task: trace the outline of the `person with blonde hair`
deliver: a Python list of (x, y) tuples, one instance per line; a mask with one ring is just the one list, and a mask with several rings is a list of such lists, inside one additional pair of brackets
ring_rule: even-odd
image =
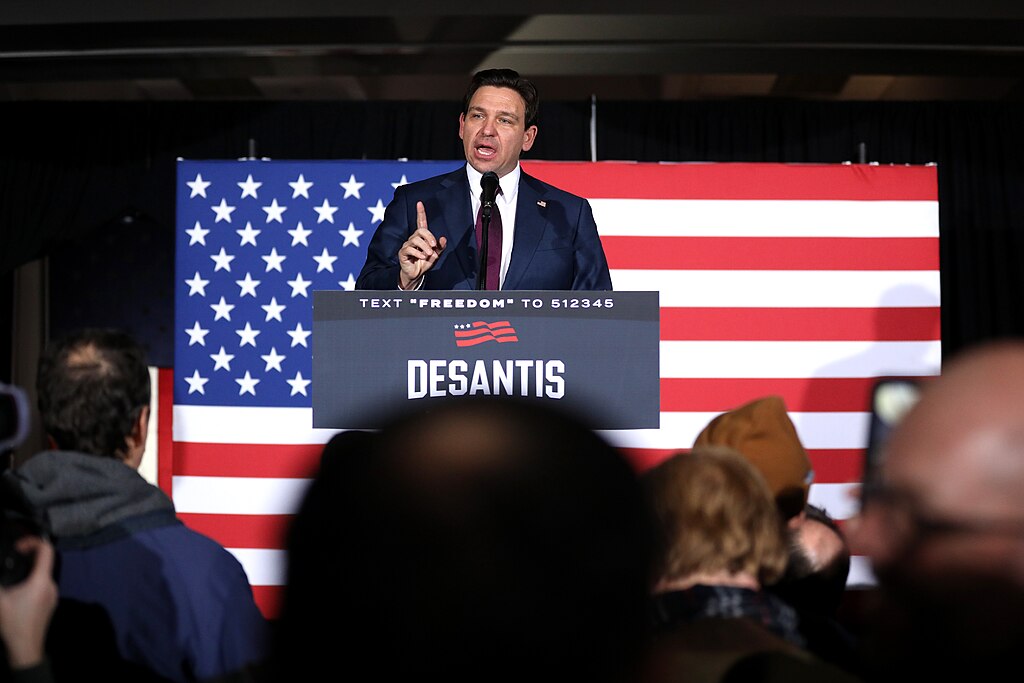
[(660, 569), (653, 587), (657, 635), (654, 641), (649, 680), (725, 681), (730, 680), (851, 680), (851, 676), (805, 651), (795, 610), (762, 588), (782, 577), (787, 561), (785, 526), (765, 479), (743, 455), (726, 446), (702, 446), (677, 454), (643, 474), (644, 487), (661, 546)]

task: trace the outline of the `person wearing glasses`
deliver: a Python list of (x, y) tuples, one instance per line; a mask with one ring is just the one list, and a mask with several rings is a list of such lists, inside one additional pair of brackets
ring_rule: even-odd
[(986, 680), (1018, 663), (1024, 647), (1024, 342), (1000, 341), (978, 345), (949, 360), (942, 375), (924, 384), (918, 401), (892, 430), (882, 446), (876, 473), (865, 489), (861, 514), (848, 522), (847, 531), (854, 551), (868, 556), (878, 581), (876, 600), (865, 618), (864, 656), (873, 679)]

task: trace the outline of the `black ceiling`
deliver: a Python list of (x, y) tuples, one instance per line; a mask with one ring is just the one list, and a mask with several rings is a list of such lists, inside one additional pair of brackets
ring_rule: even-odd
[(384, 9), (318, 0), (227, 2), (76, 2), (57, 0), (0, 8), (0, 100), (114, 99), (443, 99), (459, 97), (467, 76), (482, 66), (512, 66), (542, 84), (542, 91), (573, 99), (593, 95), (607, 99), (710, 99), (756, 97), (836, 99), (1020, 99), (1024, 72), (1024, 1), (923, 2), (742, 0), (655, 2), (647, 0), (624, 2), (517, 2), (497, 9), (429, 0), (388, 2)]

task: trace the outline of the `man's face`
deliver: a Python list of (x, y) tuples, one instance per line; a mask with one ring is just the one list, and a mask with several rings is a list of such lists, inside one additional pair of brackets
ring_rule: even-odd
[(991, 473), (1000, 456), (1005, 459), (1007, 450), (989, 405), (981, 409), (968, 391), (951, 390), (918, 405), (894, 432), (885, 450), (880, 487), (870, 492), (861, 515), (848, 526), (853, 552), (869, 556), (880, 588), (877, 612), (870, 617), (870, 647), (882, 667), (932, 659), (938, 667), (953, 670), (980, 657), (990, 659), (1018, 653), (1024, 642), (1020, 611), (1024, 605), (1024, 582), (1020, 573), (1024, 524), (1017, 497)]
[(482, 86), (473, 94), (466, 113), (460, 115), (459, 137), (462, 141), (467, 161), (481, 174), (493, 170), (500, 178), (516, 168), (520, 153), (531, 148), (537, 133), (537, 126), (525, 127), (525, 102), (517, 92), (509, 88)]
[(958, 420), (957, 412), (968, 413), (960, 401), (937, 397), (917, 407), (893, 434), (886, 448), (879, 492), (871, 495), (853, 529), (858, 552), (868, 555), (879, 574), (894, 572), (919, 577), (952, 571), (985, 573), (1002, 564), (1006, 553), (1014, 552), (1020, 543), (1013, 533), (998, 533), (1002, 528), (1024, 522), (1015, 496), (1002, 493), (992, 480), (993, 463), (1006, 451), (997, 427), (978, 420)]

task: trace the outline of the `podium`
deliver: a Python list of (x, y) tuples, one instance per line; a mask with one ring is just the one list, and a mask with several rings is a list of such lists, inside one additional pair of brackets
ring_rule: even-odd
[(454, 396), (488, 395), (550, 400), (587, 417), (596, 429), (648, 429), (660, 427), (659, 343), (659, 292), (485, 291), (315, 291), (313, 299), (313, 427), (333, 429), (373, 429), (382, 426), (380, 422), (403, 408), (429, 407), (430, 402)]

